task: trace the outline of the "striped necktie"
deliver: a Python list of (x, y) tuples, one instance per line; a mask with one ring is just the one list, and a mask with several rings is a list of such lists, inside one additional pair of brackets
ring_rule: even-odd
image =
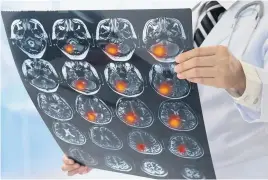
[(194, 47), (199, 47), (216, 24), (219, 20), (221, 16), (225, 11), (225, 9), (216, 1), (210, 1), (206, 3), (205, 3), (200, 10), (200, 15), (198, 19), (198, 22), (197, 27), (194, 34)]

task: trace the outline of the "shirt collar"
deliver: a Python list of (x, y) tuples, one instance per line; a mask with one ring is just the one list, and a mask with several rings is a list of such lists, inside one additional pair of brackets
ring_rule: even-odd
[(227, 10), (234, 4), (238, 1), (235, 0), (230, 0), (226, 1), (218, 1), (221, 5), (222, 6)]

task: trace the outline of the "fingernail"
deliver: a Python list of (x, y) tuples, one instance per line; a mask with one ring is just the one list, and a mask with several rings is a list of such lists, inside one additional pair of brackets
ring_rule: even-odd
[(68, 163), (72, 164), (74, 162), (71, 160), (69, 160)]
[(79, 168), (80, 166), (80, 165), (76, 163), (74, 166), (76, 167), (74, 168)]

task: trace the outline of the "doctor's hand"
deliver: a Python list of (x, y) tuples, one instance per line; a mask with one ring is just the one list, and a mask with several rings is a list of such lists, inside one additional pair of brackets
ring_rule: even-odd
[(65, 155), (63, 157), (63, 163), (64, 163), (62, 167), (61, 166), (62, 171), (67, 172), (68, 172), (68, 176), (72, 176), (77, 174), (81, 174), (80, 175), (88, 173), (91, 169), (87, 167), (79, 165), (78, 163), (75, 163), (75, 161), (69, 158)]
[(180, 64), (175, 65), (175, 71), (179, 79), (186, 79), (191, 82), (198, 83), (218, 88), (231, 89), (235, 89), (238, 93), (242, 95), (245, 89), (246, 85), (246, 80), (244, 72), (241, 64), (229, 51), (227, 47), (223, 46), (212, 46), (210, 47), (204, 47), (196, 48), (181, 54), (176, 57), (176, 62)]

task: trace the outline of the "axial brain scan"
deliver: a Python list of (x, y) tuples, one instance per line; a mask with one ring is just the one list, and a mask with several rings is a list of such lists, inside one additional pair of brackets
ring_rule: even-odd
[(155, 137), (148, 133), (144, 131), (138, 130), (134, 130), (128, 134), (128, 143), (131, 148), (137, 152), (144, 154), (149, 154), (154, 155), (159, 154), (162, 152), (163, 148), (161, 144)]
[(172, 136), (169, 141), (169, 146), (168, 148), (170, 152), (177, 156), (182, 158), (195, 159), (202, 157), (204, 155), (204, 151), (200, 144), (194, 138), (189, 136), (189, 135), (184, 134), (180, 134), (178, 135)]
[(93, 143), (102, 148), (110, 150), (118, 150), (122, 148), (123, 147), (123, 143), (113, 131), (105, 127), (92, 126), (94, 127), (90, 128), (90, 136)]
[(84, 145), (86, 142), (86, 138), (79, 130), (79, 129), (72, 124), (64, 122), (54, 122), (52, 128), (54, 133), (58, 138), (67, 143), (75, 145)]
[(47, 94), (43, 93), (39, 93), (37, 96), (37, 100), (39, 108), (46, 114), (50, 117), (56, 119), (60, 121), (67, 121), (73, 118), (73, 111), (69, 104), (61, 97), (57, 94), (55, 93)]
[(105, 165), (115, 170), (124, 172), (128, 172), (132, 170), (132, 168), (131, 164), (126, 161), (120, 157), (118, 156), (106, 156), (105, 159)]
[(120, 62), (116, 62), (118, 63), (109, 63), (106, 67), (104, 71), (104, 73), (105, 79), (110, 88), (115, 92), (123, 96), (128, 97), (136, 97), (140, 95), (144, 90), (144, 81), (141, 75), (141, 74), (135, 66), (127, 62), (126, 63)]
[(187, 166), (184, 166), (181, 172), (181, 175), (186, 179), (190, 179), (192, 180), (197, 179), (201, 180), (202, 179), (206, 179), (203, 173), (200, 171), (194, 166), (190, 165), (185, 165)]
[(141, 170), (146, 173), (152, 176), (160, 177), (164, 177), (168, 175), (168, 171), (164, 168), (158, 163), (154, 160), (150, 159), (145, 159), (147, 160), (143, 160), (141, 167)]
[(190, 92), (190, 83), (186, 80), (182, 80), (177, 78), (177, 74), (174, 70), (175, 66), (174, 64), (154, 64), (149, 72), (149, 80), (152, 87), (157, 93), (164, 97), (172, 99), (179, 99), (187, 96)]
[(76, 160), (85, 165), (91, 167), (89, 166), (94, 166), (98, 164), (98, 162), (95, 158), (94, 159), (91, 155), (80, 148), (78, 147), (71, 147), (69, 150), (69, 152), (68, 157), (69, 157)]
[(19, 47), (29, 58), (41, 58), (44, 54), (47, 48), (48, 36), (43, 27), (43, 26), (38, 20), (34, 19), (17, 19), (16, 21), (15, 19), (11, 25), (11, 37), (12, 43)]
[(143, 32), (143, 41), (146, 46), (147, 51), (158, 61), (163, 62), (174, 62), (176, 56), (184, 51), (185, 46), (186, 36), (184, 30), (184, 29), (181, 23), (178, 19), (165, 17), (158, 17), (160, 18), (151, 19), (147, 21), (144, 27)]
[(86, 26), (82, 20), (74, 18), (70, 19), (60, 19), (55, 21), (53, 25), (52, 32), (52, 39), (56, 44), (59, 49), (70, 59), (75, 60), (82, 60), (86, 57), (88, 53), (90, 48), (90, 44), (91, 36)]
[(161, 103), (159, 109), (158, 115), (160, 120), (163, 124), (171, 129), (179, 131), (188, 131), (192, 130), (198, 125), (198, 121), (197, 116), (196, 116), (194, 111), (186, 104), (182, 102), (168, 100)]
[(138, 128), (145, 128), (151, 126), (154, 120), (153, 115), (149, 108), (145, 105), (145, 103), (140, 100), (136, 98), (121, 98), (117, 101), (116, 108), (116, 113), (119, 119), (123, 122), (130, 126)]
[(57, 73), (53, 66), (47, 61), (46, 61), (42, 59), (38, 59), (30, 60), (32, 59), (28, 59), (23, 62), (22, 67), (22, 72), (26, 81), (27, 81), (33, 86), (39, 90), (48, 93), (57, 91), (59, 84), (59, 78)]
[(112, 119), (112, 113), (108, 106), (100, 99), (94, 96), (78, 95), (76, 99), (76, 110), (81, 117), (87, 121), (92, 123), (102, 125), (110, 123)]
[(137, 37), (133, 27), (131, 23), (126, 19), (120, 18), (111, 18), (109, 19), (105, 19), (99, 22), (97, 27), (96, 34), (96, 38), (98, 45), (107, 56), (111, 59), (115, 61), (125, 61), (129, 60), (132, 56), (135, 50)]
[(70, 87), (76, 91), (83, 94), (88, 95), (92, 95), (97, 93), (100, 89), (101, 85), (101, 81), (98, 74), (96, 70), (92, 65), (85, 61), (66, 61), (62, 68), (62, 73), (65, 80)]

